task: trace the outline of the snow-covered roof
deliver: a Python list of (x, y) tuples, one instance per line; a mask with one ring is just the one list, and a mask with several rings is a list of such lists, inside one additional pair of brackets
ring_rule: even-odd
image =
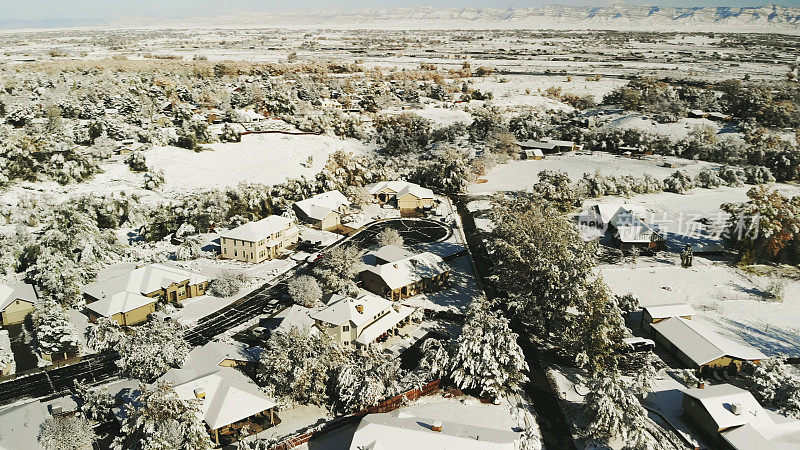
[[(158, 380), (169, 382), (178, 397), (184, 400), (200, 400), (200, 418), (212, 429), (218, 429), (275, 407), (277, 404), (263, 395), (259, 389), (248, 377), (234, 369), (226, 367), (218, 367), (209, 372), (197, 369), (171, 369)], [(204, 393), (204, 399), (197, 398), (200, 392)]]
[[(337, 294), (333, 294), (328, 302), (326, 307), (312, 314), (311, 317), (315, 320), (338, 326), (352, 322), (355, 326), (359, 327), (372, 320), (379, 314), (392, 307), (392, 301), (367, 293), (361, 293), (355, 298), (342, 296)], [(361, 308), (361, 312), (359, 312), (359, 304)]]
[(425, 279), (429, 279), (448, 271), (447, 267), (440, 256), (434, 254), (429, 252), (424, 252), (413, 256), (376, 266), (364, 266), (364, 270), (374, 273), (380, 277), (389, 288), (393, 290)]
[(104, 317), (110, 317), (119, 313), (126, 313), (146, 305), (154, 303), (159, 299), (144, 296), (140, 294), (128, 292), (121, 292), (102, 298), (94, 302), (87, 304), (87, 309), (95, 312)]
[(209, 281), (208, 277), (192, 272), (170, 264), (157, 263), (147, 265), (108, 279), (91, 283), (83, 287), (83, 292), (95, 298), (104, 298), (122, 292), (128, 292), (142, 294), (148, 294), (168, 287), (174, 283), (180, 283), (188, 280), (189, 286)]
[(408, 258), (414, 255), (414, 253), (395, 245), (386, 245), (374, 251), (370, 252), (365, 255), (365, 260), (368, 260), (370, 256), (374, 257), (376, 261), (382, 261), (385, 263), (389, 263)]
[(418, 309), (409, 306), (397, 303), (391, 308), (387, 314), (370, 324), (362, 330), (355, 341), (363, 345), (368, 345), (388, 330), (392, 328), (400, 322), (413, 314)]
[(297, 202), (293, 205), (302, 212), (307, 217), (314, 220), (322, 220), (332, 212), (339, 210), (340, 207), (350, 205), (350, 203), (344, 195), (338, 190), (334, 190), (314, 195), (314, 196)]
[(385, 189), (387, 189), (395, 193), (397, 197), (401, 197), (407, 194), (410, 194), (420, 199), (431, 199), (435, 198), (433, 191), (430, 189), (422, 187), (416, 184), (400, 180), (393, 181), (383, 181), (371, 184), (366, 186), (370, 193), (370, 194), (374, 195)]
[(750, 346), (733, 341), (718, 334), (693, 320), (688, 320), (681, 317), (672, 317), (652, 325), (655, 330), (689, 358), (694, 363), (700, 366), (725, 356), (743, 360), (760, 360), (766, 357), (762, 352)]
[(740, 450), (760, 449), (781, 450), (795, 449), (800, 447), (800, 421), (786, 417), (764, 409), (756, 400), (750, 392), (729, 384), (710, 385), (702, 389), (696, 388), (684, 389), (684, 395), (693, 398), (699, 402), (709, 415), (721, 432), (721, 436), (735, 449)]
[(43, 448), (38, 441), (38, 435), (40, 427), (48, 417), (45, 407), (37, 400), (23, 404), (6, 408), (0, 411), (0, 449), (5, 450), (30, 449), (35, 450)]
[(232, 343), (212, 341), (200, 347), (196, 347), (190, 351), (182, 368), (206, 369), (210, 370), (216, 367), (225, 360), (244, 362), (256, 361), (252, 354), (247, 351), (247, 345), (240, 343)]
[[(425, 449), (494, 450), (513, 450), (517, 448), (519, 433), (509, 430), (479, 426), (453, 421), (441, 421), (441, 431), (433, 431), (430, 426), (439, 419), (435, 417), (418, 417), (401, 409), (390, 413), (368, 414), (363, 418), (355, 432), (350, 446), (351, 450), (359, 449), (386, 450)], [(464, 407), (464, 418), (469, 415), (468, 407)]]
[(244, 224), (232, 229), (220, 233), (220, 237), (239, 240), (250, 242), (257, 242), (290, 227), (292, 220), (282, 216), (272, 215), (260, 220)]
[(37, 297), (33, 286), (26, 283), (16, 283), (10, 285), (0, 284), (0, 310), (4, 310), (9, 305), (18, 299), (31, 303), (36, 303)]
[(656, 305), (643, 307), (643, 311), (645, 311), (654, 319), (663, 319), (673, 317), (690, 317), (696, 315), (696, 312), (693, 307), (687, 304), (667, 304), (665, 305)]
[(311, 329), (315, 322), (311, 315), (316, 311), (314, 309), (308, 308), (296, 304), (283, 310), (273, 318), (280, 322), (276, 329), (279, 330), (288, 332), (293, 327), (300, 329)]

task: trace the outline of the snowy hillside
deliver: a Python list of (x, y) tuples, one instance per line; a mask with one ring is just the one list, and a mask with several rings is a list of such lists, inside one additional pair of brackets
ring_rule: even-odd
[(384, 10), (374, 9), (341, 12), (327, 11), (312, 11), (236, 14), (188, 19), (152, 20), (137, 18), (120, 20), (113, 24), (120, 27), (144, 26), (155, 27), (257, 27), (359, 29), (589, 29), (668, 31), (763, 32), (795, 33), (800, 30), (800, 9), (773, 5), (757, 7), (709, 7), (677, 8), (619, 5), (591, 8), (552, 5), (544, 7), (496, 9), (484, 8), (456, 8), (444, 9), (429, 7)]

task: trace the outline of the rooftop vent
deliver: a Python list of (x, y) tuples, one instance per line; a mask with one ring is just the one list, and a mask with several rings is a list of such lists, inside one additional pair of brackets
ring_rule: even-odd
[(434, 421), (432, 425), (431, 426), (431, 430), (437, 432), (441, 432), (442, 430), (443, 425), (441, 421)]
[(62, 413), (63, 409), (62, 405), (59, 403), (52, 403), (50, 407), (50, 411), (52, 415), (58, 415)]
[(201, 388), (198, 388), (194, 389), (194, 394), (196, 398), (201, 399), (205, 399), (206, 395), (206, 393), (205, 389)]
[(355, 306), (356, 310), (360, 313), (362, 313), (364, 312), (364, 308), (362, 304), (358, 304)]

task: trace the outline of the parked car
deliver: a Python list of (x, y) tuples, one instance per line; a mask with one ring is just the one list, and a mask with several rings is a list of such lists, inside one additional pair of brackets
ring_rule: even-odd
[(642, 352), (651, 351), (655, 348), (655, 344), (653, 340), (639, 337), (629, 337), (622, 340), (625, 347), (626, 351), (631, 352)]

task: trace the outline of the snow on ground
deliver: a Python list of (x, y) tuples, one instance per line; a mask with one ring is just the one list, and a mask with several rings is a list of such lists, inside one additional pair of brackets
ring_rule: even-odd
[(321, 242), (321, 246), (328, 246), (343, 238), (343, 236), (339, 234), (328, 231), (320, 230), (307, 227), (300, 227), (300, 239), (304, 241)]
[(668, 136), (676, 141), (685, 138), (692, 129), (696, 127), (709, 127), (721, 136), (741, 136), (737, 131), (733, 125), (728, 124), (724, 126), (717, 122), (704, 118), (683, 118), (673, 123), (660, 123), (639, 114), (626, 114), (615, 118), (604, 124), (599, 128), (602, 130), (621, 130), (634, 129), (653, 134)]
[(693, 306), (724, 335), (744, 340), (768, 355), (785, 354), (800, 356), (800, 324), (797, 319), (800, 315), (800, 281), (784, 279), (785, 289), (782, 301), (772, 301), (767, 298), (768, 286), (772, 280), (768, 277), (755, 275), (727, 264), (715, 263), (695, 256), (693, 268), (683, 269), (676, 255), (665, 258), (640, 258), (635, 267), (628, 265), (602, 265), (597, 270), (616, 295), (631, 293), (637, 297), (642, 306), (682, 303), (687, 303)]
[(466, 313), (470, 303), (476, 298), (483, 294), (482, 293), (476, 282), (471, 263), (468, 255), (463, 255), (453, 260), (446, 262), (451, 269), (450, 278), (450, 285), (444, 289), (438, 291), (421, 294), (405, 301), (405, 302), (412, 303), (416, 306), (421, 306), (433, 310), (447, 310), (462, 313)]
[(376, 220), (395, 218), (400, 218), (401, 214), (398, 209), (385, 205), (384, 206), (377, 204), (367, 204), (362, 207), (360, 211), (345, 216), (342, 221), (344, 225), (356, 229), (360, 228)]
[[(289, 178), (311, 177), (322, 169), (327, 159), (328, 155), (338, 150), (359, 153), (365, 150), (365, 145), (354, 139), (340, 139), (332, 136), (318, 135), (253, 134), (242, 136), (242, 143), (219, 143), (206, 145), (214, 150), (197, 152), (172, 146), (156, 147), (146, 153), (148, 167), (164, 170), (166, 183), (163, 192), (183, 192), (190, 190), (228, 187), (243, 183), (277, 184)], [(313, 157), (313, 163), (306, 167), (304, 165), (309, 157)]]
[[(623, 157), (603, 152), (594, 152), (590, 154), (547, 155), (543, 160), (516, 160), (494, 167), (484, 178), (488, 182), (469, 185), (468, 192), (472, 194), (489, 194), (500, 191), (529, 190), (538, 179), (538, 172), (542, 170), (562, 171), (568, 173), (572, 180), (576, 181), (586, 173), (593, 174), (598, 171), (604, 175), (630, 175), (638, 177), (649, 174), (659, 179), (664, 179), (679, 169), (694, 177), (702, 168), (715, 165), (711, 163), (671, 157), (652, 156), (641, 159)], [(665, 161), (677, 166), (672, 168), (662, 166)]]
[(266, 439), (273, 438), (278, 439), (289, 436), (308, 427), (331, 419), (329, 412), (324, 407), (313, 405), (297, 405), (277, 412), (277, 416), (281, 419), (281, 423), (276, 426), (267, 429), (259, 433), (250, 436), (243, 441), (250, 442), (259, 439)]
[(387, 115), (394, 115), (404, 113), (413, 113), (429, 120), (437, 126), (447, 126), (459, 122), (469, 125), (472, 121), (472, 116), (467, 112), (460, 108), (444, 108), (440, 106), (444, 103), (431, 101), (433, 102), (425, 104), (422, 108), (416, 109), (409, 109), (389, 108), (378, 111), (379, 115), (389, 114)]
[(570, 93), (580, 95), (593, 95), (598, 102), (605, 95), (617, 87), (627, 84), (626, 80), (614, 78), (602, 78), (597, 81), (589, 81), (584, 77), (572, 76), (568, 82), (568, 76), (552, 75), (505, 75), (491, 78), (473, 78), (474, 83), (469, 86), (480, 91), (493, 91), (495, 104), (545, 106), (571, 110), (572, 108), (559, 102), (539, 96), (539, 92), (544, 92), (550, 87), (561, 88), (563, 93)]

